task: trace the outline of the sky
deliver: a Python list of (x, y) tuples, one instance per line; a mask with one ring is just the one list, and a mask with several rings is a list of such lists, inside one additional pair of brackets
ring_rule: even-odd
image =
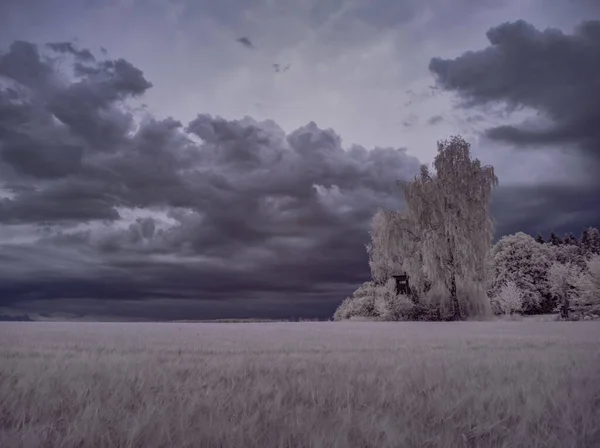
[(397, 209), (404, 205), (395, 181), (414, 177), (421, 163), (432, 164), (438, 141), (459, 133), (471, 143), (473, 156), (494, 167), (500, 182), (492, 206), (497, 238), (517, 231), (565, 234), (600, 224), (600, 4), (593, 0), (248, 0), (3, 0), (0, 4), (0, 314), (29, 315), (35, 319), (114, 320), (159, 320), (237, 318), (326, 318), (369, 274), (365, 245), (371, 218), (378, 207)]

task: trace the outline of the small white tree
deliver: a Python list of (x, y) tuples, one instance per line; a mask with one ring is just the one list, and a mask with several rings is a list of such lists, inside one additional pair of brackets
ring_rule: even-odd
[(549, 281), (550, 291), (559, 299), (559, 309), (562, 317), (567, 318), (571, 300), (577, 298), (576, 282), (580, 275), (580, 271), (571, 263), (561, 264), (563, 263), (554, 262), (549, 270)]
[(496, 306), (501, 313), (506, 314), (513, 314), (522, 311), (523, 299), (523, 293), (514, 281), (508, 281), (503, 284), (494, 300)]

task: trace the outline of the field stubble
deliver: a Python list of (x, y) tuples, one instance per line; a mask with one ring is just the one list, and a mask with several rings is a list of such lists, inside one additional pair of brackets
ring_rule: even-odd
[(233, 324), (152, 323), (0, 323), (0, 447), (258, 447), (600, 447), (600, 325), (596, 322), (481, 322), (435, 323), (330, 322)]

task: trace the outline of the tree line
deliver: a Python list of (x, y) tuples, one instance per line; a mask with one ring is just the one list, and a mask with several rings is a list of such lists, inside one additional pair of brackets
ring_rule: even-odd
[[(597, 305), (600, 300), (600, 233), (596, 228), (585, 228), (578, 239), (570, 233), (560, 238), (552, 231), (547, 242), (540, 233), (535, 238), (521, 232), (503, 237), (493, 246), (494, 225), (490, 212), (492, 193), (498, 182), (492, 166), (483, 166), (479, 160), (471, 158), (470, 144), (458, 135), (438, 143), (438, 150), (433, 165), (436, 173), (431, 173), (427, 165), (422, 165), (419, 174), (409, 182), (398, 181), (406, 205), (402, 211), (379, 209), (372, 219), (370, 232), (371, 242), (366, 246), (372, 278), (341, 303), (334, 315), (335, 320), (363, 317), (385, 320), (459, 320), (476, 316), (522, 313), (530, 314), (560, 311), (562, 317), (567, 318), (573, 306), (586, 307)], [(409, 295), (397, 294), (394, 274), (407, 273), (411, 286)]]

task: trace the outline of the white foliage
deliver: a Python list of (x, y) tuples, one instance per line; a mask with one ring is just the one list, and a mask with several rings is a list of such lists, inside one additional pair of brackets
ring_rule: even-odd
[(367, 252), (369, 256), (369, 265), (371, 269), (372, 278), (377, 282), (384, 282), (401, 269), (401, 263), (400, 254), (403, 252), (393, 245), (394, 220), (394, 213), (381, 209), (377, 211), (372, 220), (370, 233), (371, 237), (371, 241), (367, 246)]
[(564, 244), (556, 246), (550, 245), (549, 248), (554, 252), (554, 257), (558, 262), (563, 264), (570, 263), (574, 264), (582, 268), (585, 266), (585, 259), (580, 248), (576, 245)]
[(375, 306), (376, 314), (380, 319), (385, 320), (396, 321), (406, 319), (407, 317), (414, 307), (414, 304), (408, 296), (401, 294), (396, 294), (396, 281), (392, 278), (387, 281), (384, 285), (380, 286), (376, 292)]
[(523, 311), (536, 311), (542, 298), (550, 292), (548, 280), (548, 271), (554, 260), (554, 251), (548, 244), (539, 244), (529, 235), (522, 232), (518, 233), (502, 237), (493, 247), (491, 253), (491, 260), (493, 264), (490, 285), (490, 292), (493, 298), (499, 294), (501, 288), (509, 281), (514, 281), (523, 294)]
[(577, 277), (574, 282), (579, 294), (577, 301), (578, 304), (585, 305), (595, 305), (600, 304), (600, 255), (595, 255), (586, 261), (586, 269), (581, 272)]
[(375, 308), (375, 300), (377, 293), (377, 285), (373, 282), (365, 282), (355, 291), (352, 296), (345, 299), (336, 310), (334, 314), (334, 320), (341, 320), (348, 319), (354, 316), (371, 317), (375, 317), (376, 313)]
[(375, 288), (375, 302), (374, 306), (376, 314), (381, 317), (387, 316), (390, 311), (390, 304), (396, 296), (395, 280), (391, 278), (383, 285)]
[(579, 244), (581, 253), (583, 257), (588, 258), (594, 255), (600, 255), (600, 231), (596, 228), (592, 227), (584, 228), (581, 234)]
[(457, 293), (462, 309), (466, 310), (466, 314), (470, 316), (478, 316), (482, 317), (491, 315), (491, 302), (489, 297), (486, 292), (485, 283), (478, 280), (466, 279), (459, 279), (457, 282)]
[(348, 297), (342, 301), (342, 302), (336, 309), (333, 316), (334, 321), (338, 321), (348, 319), (352, 316), (352, 308), (353, 304), (352, 301), (352, 297)]
[(496, 297), (494, 297), (494, 304), (502, 314), (511, 314), (522, 311), (523, 301), (523, 293), (514, 281), (507, 281), (500, 289)]
[[(461, 307), (470, 316), (487, 316), (491, 314), (491, 305), (490, 300), (483, 285), (479, 282), (457, 278), (457, 297)], [(442, 318), (448, 317), (453, 313), (452, 305), (448, 291), (444, 285), (437, 283), (432, 286), (420, 299), (419, 303), (428, 306), (432, 306), (439, 310)]]
[(408, 227), (415, 235), (410, 235), (418, 245), (422, 259), (425, 273), (432, 283), (442, 283), (455, 300), (457, 277), (481, 282), (485, 280), (485, 257), (489, 250), (494, 230), (494, 225), (489, 213), (492, 190), (498, 181), (492, 167), (482, 166), (479, 160), (472, 160), (470, 154), (470, 145), (459, 137), (454, 137), (449, 141), (438, 142), (438, 154), (435, 159), (434, 166), (437, 172), (435, 176), (430, 175), (427, 166), (423, 165), (420, 174), (411, 182), (401, 183), (407, 205), (406, 219), (409, 223)]
[(577, 278), (580, 272), (575, 266), (570, 263), (562, 264), (564, 263), (554, 262), (549, 269), (549, 284), (551, 293), (552, 293), (561, 298), (572, 295), (572, 289), (575, 278)]
[(550, 292), (556, 296), (559, 300), (559, 308), (563, 307), (566, 312), (572, 299), (577, 299), (577, 285), (581, 271), (571, 263), (564, 263), (554, 262), (550, 268), (548, 274)]
[(589, 255), (600, 255), (600, 232), (598, 228), (593, 227), (588, 228), (589, 240)]
[[(431, 176), (426, 165), (422, 165), (420, 174), (410, 182), (399, 182), (406, 201), (406, 210), (402, 212), (379, 210), (373, 218), (370, 231), (371, 241), (367, 246), (372, 277), (379, 284), (387, 281), (394, 274), (403, 272), (409, 275), (412, 293), (421, 298), (435, 284), (438, 291), (442, 285), (446, 300), (440, 299), (439, 306), (445, 306), (449, 297), (455, 316), (489, 313), (490, 303), (483, 287), (490, 269), (488, 256), (495, 225), (489, 215), (492, 189), (498, 182), (492, 167), (484, 166), (477, 159), (471, 160), (469, 144), (459, 137), (453, 137), (448, 141), (438, 142), (438, 153), (433, 164), (438, 174)], [(391, 301), (380, 300), (372, 311), (371, 294), (364, 294), (357, 290), (353, 297), (362, 297), (360, 308), (358, 302), (348, 299), (336, 313), (340, 316), (362, 311), (382, 315), (394, 314), (393, 309), (410, 308), (412, 300), (395, 296), (398, 305), (391, 306)], [(459, 285), (467, 285), (468, 291), (459, 291)], [(385, 293), (379, 290), (378, 297), (384, 297)]]
[(334, 314), (334, 320), (343, 320), (355, 317), (372, 318), (377, 318), (383, 320), (405, 320), (414, 307), (414, 303), (406, 296), (396, 294), (395, 281), (393, 278), (388, 280), (385, 284), (377, 284), (373, 282), (367, 282), (362, 285), (354, 292), (352, 296), (343, 301)]
[(418, 294), (424, 291), (428, 281), (423, 269), (423, 261), (416, 230), (412, 227), (412, 223), (406, 213), (389, 211), (379, 209), (373, 218), (370, 231), (371, 241), (367, 246), (372, 277), (377, 283), (382, 283), (388, 280), (391, 276), (403, 272), (410, 276), (411, 290)]

